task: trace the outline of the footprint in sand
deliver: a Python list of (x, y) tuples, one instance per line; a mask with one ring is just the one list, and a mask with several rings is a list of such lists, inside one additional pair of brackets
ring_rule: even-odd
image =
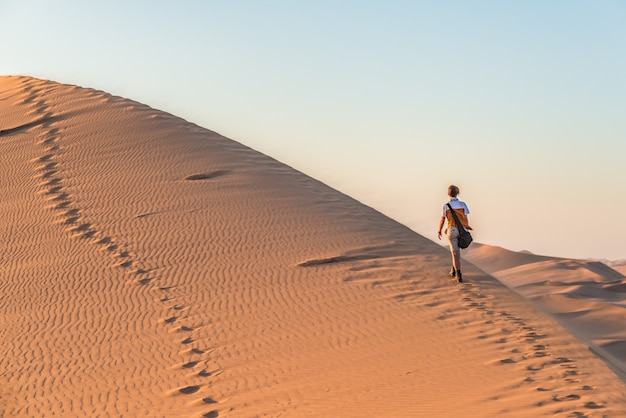
[(66, 201), (65, 202), (61, 202), (57, 203), (52, 206), (48, 206), (48, 209), (61, 210), (65, 209), (66, 208), (70, 205), (70, 202)]
[(525, 334), (525, 341), (529, 343), (533, 343), (537, 341), (538, 339), (542, 339), (546, 337), (546, 336), (533, 331)]
[(195, 330), (194, 328), (182, 325), (178, 327), (177, 327), (170, 331), (171, 332), (173, 333), (178, 332), (192, 332)]
[(533, 356), (536, 357), (544, 357), (552, 355), (547, 351), (547, 346), (546, 346), (542, 344), (537, 344), (533, 346), (533, 351), (534, 349)]
[(183, 394), (193, 394), (199, 391), (200, 390), (200, 386), (194, 385), (190, 385), (192, 386), (187, 386), (179, 389), (178, 391)]
[(553, 395), (551, 400), (559, 402), (566, 401), (576, 400), (580, 399), (580, 396), (575, 394), (571, 394), (561, 397), (557, 396), (559, 395)]
[(477, 310), (482, 310), (486, 309), (485, 304), (482, 302), (472, 302), (468, 304), (469, 307), (479, 309)]
[(94, 244), (99, 245), (103, 245), (110, 244), (112, 243), (112, 239), (109, 237), (103, 237), (94, 242)]
[[(205, 351), (197, 348), (192, 348), (190, 349), (185, 350), (180, 354), (187, 355), (196, 354), (201, 355), (205, 353)], [(185, 344), (185, 342), (180, 342), (183, 344)]]
[(90, 231), (86, 231), (79, 235), (81, 238), (88, 239), (93, 238), (93, 237), (97, 232), (93, 230), (88, 230)]
[(204, 180), (211, 179), (222, 176), (227, 174), (228, 172), (224, 170), (220, 170), (216, 171), (210, 172), (190, 175), (185, 177), (184, 180), (191, 181)]
[(550, 362), (553, 364), (557, 364), (572, 363), (574, 362), (574, 360), (567, 358), (561, 357), (559, 357), (554, 359)]
[(64, 211), (62, 215), (62, 216), (67, 217), (76, 216), (80, 216), (80, 212), (79, 210), (74, 208), (75, 209), (69, 209)]
[(50, 172), (50, 170), (53, 170), (57, 168), (58, 164), (59, 163), (54, 162), (50, 162), (38, 167), (38, 170), (43, 171), (47, 172), (46, 173)]
[(67, 225), (74, 224), (81, 218), (78, 216), (74, 216), (72, 217), (68, 217), (61, 221), (59, 222)]
[(199, 362), (197, 361), (191, 361), (187, 363), (184, 363), (181, 367), (185, 369), (192, 368), (196, 366)]
[(63, 189), (63, 187), (61, 186), (53, 186), (55, 187), (50, 187), (43, 191), (41, 193), (45, 195), (55, 195), (60, 193)]
[(90, 223), (83, 223), (74, 227), (69, 228), (68, 230), (74, 234), (79, 233), (85, 232), (91, 230), (92, 226)]
[[(51, 186), (59, 185), (61, 182), (62, 181), (58, 178), (51, 177), (53, 178), (48, 177), (47, 179), (39, 183), (40, 186), (48, 187)], [(57, 186), (60, 187), (62, 186)]]
[(44, 162), (49, 160), (54, 157), (54, 154), (50, 153), (47, 154), (42, 156), (35, 159), (34, 162), (40, 161), (38, 162)]
[(47, 164), (46, 167), (53, 167), (50, 169), (48, 169), (43, 172), (44, 173), (40, 175), (40, 178), (43, 179), (53, 178), (53, 177), (57, 172), (57, 170), (51, 169), (57, 164), (52, 163), (51, 164)]
[(47, 200), (54, 202), (65, 201), (67, 201), (68, 200), (70, 196), (66, 193), (60, 193), (55, 195), (54, 195)]

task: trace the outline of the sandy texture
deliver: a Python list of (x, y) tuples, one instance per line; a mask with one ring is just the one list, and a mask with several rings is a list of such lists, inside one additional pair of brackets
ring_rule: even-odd
[(581, 339), (589, 344), (591, 349), (602, 358), (626, 381), (626, 277), (620, 272), (599, 261), (567, 259), (513, 252), (499, 247), (477, 244), (468, 250), (464, 256), (468, 260), (479, 266), (534, 302), (540, 309), (554, 317), (563, 325)]
[(619, 260), (617, 261), (608, 261), (606, 264), (610, 266), (613, 269), (623, 274), (624, 275), (626, 275), (626, 260)]
[(294, 417), (364, 417), (623, 416), (626, 412), (625, 384), (579, 341), (517, 294), (477, 268), (464, 266), (465, 284), (458, 285), (445, 276), (450, 264), (447, 250), (352, 199), (272, 159), (217, 134), (141, 104), (97, 91), (23, 77), (0, 77), (0, 158), (4, 173), (0, 188), (0, 217), (2, 224), (2, 258), (0, 264), (0, 416)]

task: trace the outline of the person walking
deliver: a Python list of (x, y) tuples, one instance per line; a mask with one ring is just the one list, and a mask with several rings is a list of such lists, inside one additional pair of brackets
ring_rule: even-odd
[(448, 240), (452, 257), (452, 268), (450, 272), (450, 276), (457, 279), (458, 283), (462, 282), (461, 264), (460, 249), (458, 244), (459, 230), (453, 217), (449, 210), (448, 204), (454, 210), (462, 225), (466, 230), (472, 230), (469, 224), (468, 216), (470, 212), (466, 203), (458, 199), (459, 189), (456, 185), (450, 185), (448, 189), (449, 202), (443, 205), (442, 216), (439, 223), (438, 237), (441, 241), (442, 235), (442, 229), (447, 219), (447, 228), (445, 232)]

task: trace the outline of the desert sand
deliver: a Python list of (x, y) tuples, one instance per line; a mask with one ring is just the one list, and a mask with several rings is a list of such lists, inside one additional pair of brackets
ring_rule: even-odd
[(542, 256), (526, 253), (516, 252), (494, 246), (475, 244), (465, 253), (464, 257), (535, 303), (541, 310), (557, 319), (561, 324), (590, 346), (595, 353), (602, 358), (626, 381), (626, 299), (626, 277), (620, 272), (597, 260), (581, 260)]
[[(0, 184), (1, 257), (0, 262), (0, 416), (57, 417), (535, 417), (540, 416), (593, 417), (626, 415), (626, 387), (623, 381), (579, 339), (511, 289), (477, 267), (464, 265), (465, 284), (447, 278), (449, 251), (353, 199), (273, 159), (218, 134), (142, 104), (99, 91), (25, 77), (0, 77), (0, 156), (4, 179)], [(559, 298), (544, 301), (559, 307)]]
[(620, 260), (616, 261), (608, 261), (608, 265), (613, 269), (623, 274), (624, 275), (626, 275), (626, 260)]

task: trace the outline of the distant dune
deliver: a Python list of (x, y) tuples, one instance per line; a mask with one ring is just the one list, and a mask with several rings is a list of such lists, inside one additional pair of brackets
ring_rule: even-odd
[(543, 311), (553, 316), (564, 326), (585, 342), (589, 343), (593, 351), (603, 358), (626, 380), (626, 309), (626, 279), (621, 272), (599, 261), (566, 259), (518, 253), (494, 246), (475, 244), (464, 254), (464, 258), (470, 261), (531, 300)]
[(619, 260), (615, 261), (610, 261), (605, 263), (615, 270), (625, 275), (626, 275), (626, 260)]
[[(450, 258), (447, 250), (355, 200), (271, 158), (220, 135), (134, 101), (93, 90), (25, 77), (0, 77), (0, 162), (4, 175), (0, 185), (1, 255), (0, 264), (0, 416), (120, 417), (447, 417), (626, 416), (625, 383), (589, 350), (588, 346), (490, 275), (470, 264), (463, 269), (467, 282), (459, 285), (446, 276)], [(534, 256), (512, 254), (503, 262), (490, 258), (498, 273), (524, 268), (517, 281), (546, 292), (534, 298), (559, 314), (591, 318), (610, 309), (595, 303), (623, 291), (618, 277), (608, 280), (602, 267), (541, 258), (562, 274), (534, 286), (526, 276), (535, 274), (536, 263), (519, 263)], [(598, 345), (607, 350), (624, 342), (620, 330)], [(581, 302), (567, 297), (593, 291), (597, 300)], [(584, 279), (574, 279), (573, 270), (586, 273)]]

